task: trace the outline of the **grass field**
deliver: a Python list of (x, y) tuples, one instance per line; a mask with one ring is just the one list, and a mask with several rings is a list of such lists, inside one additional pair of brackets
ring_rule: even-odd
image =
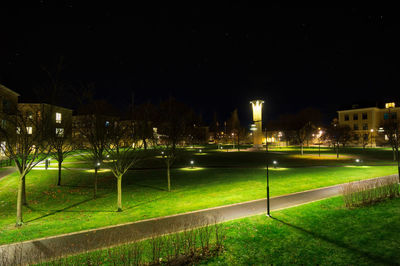
[[(148, 159), (137, 166), (140, 170), (129, 171), (123, 179), (123, 213), (116, 213), (117, 194), (116, 189), (116, 180), (110, 171), (104, 168), (100, 171), (99, 186), (99, 199), (92, 199), (93, 170), (63, 170), (62, 186), (57, 188), (57, 170), (33, 170), (27, 177), (27, 191), (28, 207), (24, 207), (23, 213), (25, 225), (21, 228), (15, 228), (17, 177), (16, 173), (0, 179), (0, 244), (14, 242), (47, 236), (151, 218), (262, 198), (266, 197), (266, 161), (279, 160), (278, 169), (270, 168), (270, 184), (272, 197), (279, 195), (396, 173), (397, 169), (390, 160), (391, 150), (372, 150), (367, 153), (361, 149), (352, 150), (337, 160), (333, 157), (330, 149), (325, 149), (321, 157), (316, 156), (314, 148), (305, 149), (305, 155), (301, 158), (296, 148), (279, 149), (286, 151), (277, 153), (253, 152), (227, 152), (213, 151), (214, 147), (208, 147), (200, 153), (197, 148), (182, 152), (172, 171), (172, 192), (166, 192), (166, 173), (162, 158), (158, 158), (160, 151), (149, 151)], [(76, 158), (82, 158), (78, 155), (67, 160), (65, 166), (72, 169), (90, 167), (89, 163), (83, 163)], [(364, 160), (363, 165), (356, 165), (353, 160), (362, 156)], [(188, 163), (192, 158), (195, 162), (195, 169), (188, 168)]]
[[(223, 253), (218, 256), (201, 261), (198, 265), (396, 265), (400, 263), (400, 203), (400, 199), (393, 199), (370, 206), (353, 209), (345, 208), (341, 197), (336, 197), (283, 210), (272, 212), (272, 218), (268, 218), (264, 215), (259, 215), (227, 222), (220, 225), (221, 234), (225, 236)], [(131, 245), (124, 245), (102, 250), (76, 255), (60, 261), (56, 265), (66, 265), (73, 261), (75, 265), (82, 265), (93, 259), (105, 265), (115, 265), (123, 256), (126, 261), (127, 251)], [(151, 260), (152, 246), (149, 239), (140, 243), (143, 248), (142, 256)], [(109, 258), (112, 253), (113, 259)], [(45, 265), (55, 265), (50, 263)]]
[(229, 222), (224, 224), (227, 231), (227, 238), (225, 242), (225, 251), (223, 255), (203, 263), (209, 265), (323, 265), (400, 265), (400, 199), (391, 200), (377, 204), (373, 206), (354, 209), (345, 209), (341, 196), (272, 213), (274, 219), (269, 219), (262, 215)]

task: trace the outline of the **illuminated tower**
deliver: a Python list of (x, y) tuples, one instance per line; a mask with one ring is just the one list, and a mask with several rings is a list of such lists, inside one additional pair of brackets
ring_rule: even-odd
[(253, 116), (253, 122), (255, 126), (252, 127), (253, 133), (253, 143), (254, 147), (262, 147), (263, 132), (262, 131), (262, 106), (264, 102), (265, 101), (259, 100), (254, 100), (250, 102), (252, 104)]

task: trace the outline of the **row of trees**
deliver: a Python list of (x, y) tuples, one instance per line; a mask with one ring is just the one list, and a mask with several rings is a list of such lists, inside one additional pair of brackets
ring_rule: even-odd
[[(97, 179), (98, 171), (105, 160), (110, 161), (109, 165), (117, 181), (118, 201), (118, 211), (122, 211), (122, 178), (129, 169), (146, 157), (146, 151), (149, 147), (163, 149), (167, 172), (168, 191), (171, 191), (171, 178), (170, 169), (178, 155), (177, 146), (183, 143), (192, 143), (202, 137), (200, 132), (201, 119), (188, 107), (172, 98), (154, 106), (148, 103), (133, 108), (128, 112), (119, 116), (110, 115), (111, 107), (102, 101), (89, 100), (79, 108), (78, 117), (79, 124), (72, 127), (72, 123), (65, 122), (62, 131), (57, 131), (54, 119), (53, 110), (44, 111), (33, 106), (28, 109), (22, 109), (16, 106), (7, 113), (1, 113), (0, 137), (2, 141), (1, 149), (6, 156), (14, 161), (19, 173), (17, 199), (17, 217), (16, 222), (17, 226), (23, 225), (22, 206), (27, 205), (26, 192), (26, 179), (29, 173), (35, 166), (49, 158), (54, 158), (58, 163), (58, 173), (57, 186), (62, 184), (61, 172), (63, 161), (75, 151), (79, 149), (85, 150), (87, 160), (92, 162), (95, 170), (94, 177), (94, 199), (97, 194)], [(157, 135), (154, 129), (157, 128)]]

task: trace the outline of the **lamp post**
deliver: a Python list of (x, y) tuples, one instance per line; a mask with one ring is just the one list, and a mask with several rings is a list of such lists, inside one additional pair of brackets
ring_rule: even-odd
[(194, 161), (192, 160), (190, 161), (191, 167), (192, 170), (193, 168)]
[(371, 147), (372, 149), (373, 141), (373, 135), (374, 129), (372, 129), (370, 130), (371, 134)]
[(233, 148), (232, 149), (236, 148), (235, 147), (234, 138), (234, 133), (230, 134), (232, 135), (232, 140)]
[(94, 193), (94, 198), (98, 197), (97, 196), (97, 181), (98, 169), (99, 169), (101, 164), (100, 163), (98, 160), (95, 164), (95, 178)]
[(269, 166), (267, 161), (267, 212), (266, 216), (269, 217), (270, 217), (270, 202), (269, 187)]

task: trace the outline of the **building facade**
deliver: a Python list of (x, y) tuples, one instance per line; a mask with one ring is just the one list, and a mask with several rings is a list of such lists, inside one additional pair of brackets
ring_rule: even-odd
[(400, 108), (396, 107), (395, 103), (386, 103), (384, 108), (373, 107), (344, 110), (338, 111), (338, 119), (339, 125), (349, 126), (352, 134), (352, 138), (349, 144), (369, 146), (382, 146), (387, 144), (387, 137), (384, 130), (384, 125), (389, 119), (393, 119), (397, 120), (400, 116)]
[[(7, 119), (5, 119), (6, 115), (14, 114), (16, 111), (18, 103), (18, 98), (20, 95), (1, 84), (0, 85), (0, 121), (0, 127), (5, 128), (7, 123)], [(4, 139), (0, 139), (0, 157), (4, 156), (5, 141)]]
[(34, 128), (39, 126), (43, 127), (42, 131), (44, 135), (44, 137), (49, 136), (56, 134), (62, 136), (66, 134), (71, 135), (72, 123), (72, 110), (67, 108), (62, 107), (43, 103), (19, 103), (18, 106), (19, 111), (25, 116), (33, 120), (37, 124), (30, 129), (26, 128), (28, 132), (34, 130)]

